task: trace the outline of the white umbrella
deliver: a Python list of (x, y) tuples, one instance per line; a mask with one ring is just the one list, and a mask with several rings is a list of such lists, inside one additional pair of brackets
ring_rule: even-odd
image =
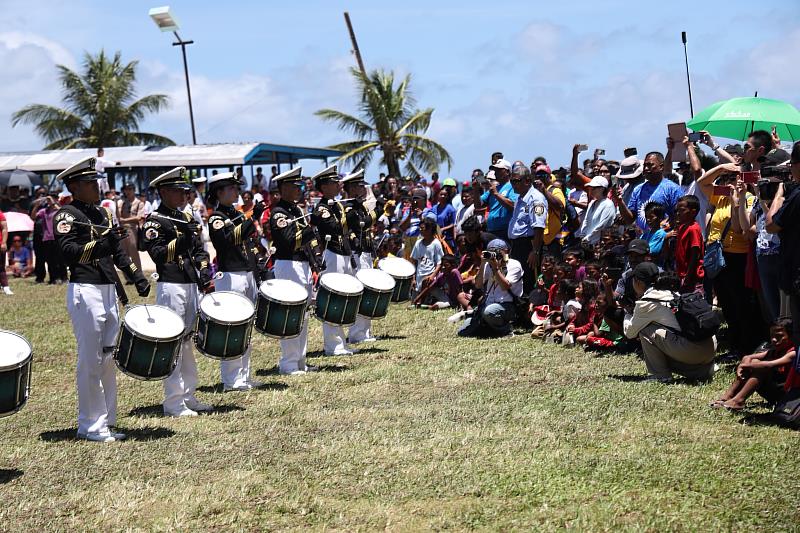
[(32, 232), (34, 227), (34, 222), (26, 213), (9, 212), (5, 214), (9, 233), (16, 232)]

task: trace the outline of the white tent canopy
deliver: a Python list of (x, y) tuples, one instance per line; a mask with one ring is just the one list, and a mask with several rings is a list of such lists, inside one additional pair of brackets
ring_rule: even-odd
[[(105, 148), (104, 158), (118, 163), (123, 167), (173, 167), (177, 166), (213, 168), (218, 167), (266, 164), (293, 164), (302, 159), (317, 159), (326, 160), (338, 157), (342, 153), (335, 150), (260, 143), (231, 143), (198, 145), (113, 147)], [(84, 158), (96, 155), (96, 148), (13, 153), (0, 153), (0, 170), (19, 168), (35, 172), (59, 172)]]

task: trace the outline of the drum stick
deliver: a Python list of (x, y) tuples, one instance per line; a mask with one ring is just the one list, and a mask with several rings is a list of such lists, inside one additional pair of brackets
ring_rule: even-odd
[(89, 223), (78, 221), (72, 221), (72, 224), (87, 226), (92, 227), (105, 229), (109, 229), (107, 225)]
[(151, 215), (156, 216), (165, 220), (167, 220), (179, 223), (186, 224), (190, 222), (192, 221), (190, 221), (182, 220), (167, 216), (161, 214), (157, 212), (152, 212)]
[(147, 304), (143, 304), (144, 307), (148, 318), (147, 319), (148, 323), (154, 323), (155, 321), (150, 315), (149, 311), (149, 307)]

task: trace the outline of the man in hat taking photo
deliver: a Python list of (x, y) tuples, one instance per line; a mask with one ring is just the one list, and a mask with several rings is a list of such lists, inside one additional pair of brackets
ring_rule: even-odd
[(115, 346), (120, 324), (117, 306), (117, 297), (127, 305), (127, 297), (115, 269), (119, 268), (130, 282), (134, 283), (140, 296), (146, 296), (151, 288), (148, 281), (120, 245), (126, 236), (126, 229), (112, 226), (112, 217), (109, 211), (96, 205), (101, 200), (94, 158), (89, 157), (68, 168), (57, 176), (74, 197), (71, 203), (60, 208), (54, 219), (55, 236), (63, 257), (71, 272), (71, 277), (67, 289), (67, 305), (78, 347), (77, 376), (78, 398), (78, 438), (101, 442), (112, 442), (126, 437), (123, 433), (112, 432), (110, 428), (116, 425), (116, 373), (112, 353)]

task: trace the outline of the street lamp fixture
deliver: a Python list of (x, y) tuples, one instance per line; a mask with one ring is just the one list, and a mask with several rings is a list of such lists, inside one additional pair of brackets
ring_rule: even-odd
[(153, 8), (149, 10), (149, 15), (157, 26), (163, 32), (172, 32), (176, 39), (172, 46), (181, 46), (189, 109), (192, 136), (193, 144), (197, 145), (194, 120), (188, 69), (186, 50), (187, 45), (193, 44), (192, 40), (186, 41), (182, 40), (177, 32), (179, 25), (176, 17), (171, 11), (169, 6), (162, 6)]

